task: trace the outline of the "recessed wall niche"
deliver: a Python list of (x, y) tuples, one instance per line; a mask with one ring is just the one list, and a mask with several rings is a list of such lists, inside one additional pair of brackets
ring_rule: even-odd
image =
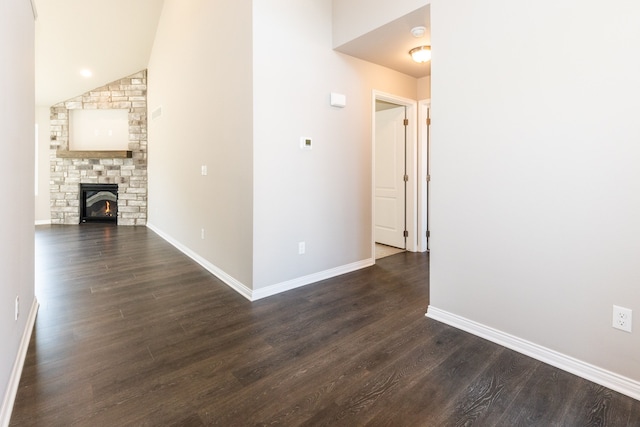
[(74, 151), (97, 151), (120, 150), (129, 150), (129, 109), (98, 109), (94, 110), (82, 109), (69, 110), (69, 150)]

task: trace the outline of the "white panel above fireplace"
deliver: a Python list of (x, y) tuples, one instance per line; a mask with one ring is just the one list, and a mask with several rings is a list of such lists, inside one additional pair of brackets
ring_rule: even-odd
[(125, 150), (129, 149), (129, 109), (75, 109), (70, 111), (69, 124), (69, 149), (75, 151)]

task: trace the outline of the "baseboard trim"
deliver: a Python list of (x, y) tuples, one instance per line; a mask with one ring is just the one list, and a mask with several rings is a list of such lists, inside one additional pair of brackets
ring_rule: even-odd
[(28, 349), (38, 310), (39, 304), (35, 296), (32, 304), (19, 347), (17, 356), (13, 366), (6, 393), (4, 397), (0, 411), (0, 426), (5, 427), (9, 426), (10, 421), (15, 400)]
[(252, 301), (252, 290), (241, 282), (228, 274), (196, 253), (156, 227), (148, 222), (147, 222), (146, 227), (152, 230), (162, 238), (184, 254), (196, 262), (228, 286), (250, 301)]
[(437, 308), (430, 305), (425, 316), (465, 331), (503, 346), (593, 382), (640, 401), (640, 382), (631, 379), (598, 367), (558, 352), (462, 317)]
[(36, 226), (41, 225), (51, 225), (51, 221), (50, 219), (48, 220), (35, 220), (35, 224)]
[(372, 258), (365, 260), (356, 262), (304, 276), (262, 288), (253, 291), (253, 299), (254, 301), (308, 285), (316, 282), (354, 271), (374, 265), (374, 259)]
[(316, 282), (371, 266), (375, 264), (375, 260), (372, 258), (337, 267), (290, 280), (255, 290), (251, 289), (202, 257), (163, 232), (152, 224), (147, 222), (146, 226), (188, 257), (192, 259), (231, 288), (250, 301), (255, 301), (284, 292), (308, 285)]

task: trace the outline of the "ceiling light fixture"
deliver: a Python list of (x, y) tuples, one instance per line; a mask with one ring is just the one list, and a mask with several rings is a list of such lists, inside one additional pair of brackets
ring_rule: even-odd
[(424, 26), (418, 26), (411, 29), (411, 33), (414, 37), (418, 38), (423, 37), (426, 33), (426, 27)]
[(431, 60), (431, 50), (430, 46), (420, 46), (412, 49), (408, 52), (416, 63), (425, 63)]
[(92, 74), (91, 70), (87, 69), (82, 69), (80, 72), (80, 73), (83, 77), (88, 78), (92, 76)]

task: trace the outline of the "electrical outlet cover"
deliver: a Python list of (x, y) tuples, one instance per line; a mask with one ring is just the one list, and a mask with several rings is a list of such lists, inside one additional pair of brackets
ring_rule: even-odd
[(613, 321), (612, 325), (614, 328), (622, 330), (628, 332), (632, 332), (632, 310), (630, 309), (614, 305), (613, 308)]

